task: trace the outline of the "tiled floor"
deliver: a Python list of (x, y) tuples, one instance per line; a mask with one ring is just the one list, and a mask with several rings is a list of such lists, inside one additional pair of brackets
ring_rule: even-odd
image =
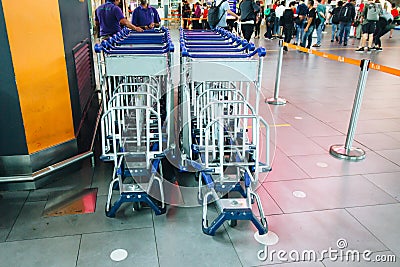
[[(258, 191), (262, 199), (270, 230), (278, 235), (279, 243), (268, 247), (269, 252), (282, 250), (287, 253), (285, 257), (260, 260), (256, 255), (265, 248), (254, 239), (255, 228), (247, 222), (239, 222), (235, 229), (226, 225), (220, 229), (214, 237), (203, 235), (201, 228), (201, 217), (202, 211), (200, 207), (180, 208), (169, 206), (166, 215), (157, 216), (148, 209), (133, 211), (131, 205), (125, 205), (114, 219), (105, 217), (104, 208), (112, 169), (111, 165), (99, 162), (93, 170), (87, 161), (83, 162), (80, 169), (41, 189), (29, 192), (0, 192), (0, 266), (162, 266), (259, 266), (296, 267), (379, 266), (400, 266), (400, 77), (370, 70), (355, 136), (354, 145), (366, 150), (366, 158), (359, 162), (350, 162), (333, 158), (328, 152), (331, 145), (344, 144), (360, 68), (289, 50), (284, 56), (280, 94), (289, 102), (283, 106), (270, 106), (262, 102), (260, 106), (263, 115), (272, 125), (271, 118), (275, 119), (272, 138), (273, 171), (264, 179)], [(54, 193), (88, 187), (98, 187), (97, 208), (94, 214), (47, 217), (42, 216), (43, 209)], [(400, 69), (400, 32), (396, 31), (393, 39), (383, 38), (384, 52), (358, 54), (354, 52), (358, 41), (351, 40), (348, 47), (340, 47), (335, 43), (330, 43), (329, 34), (325, 34), (323, 44), (319, 50), (356, 59), (371, 58), (374, 62)], [(262, 90), (265, 98), (273, 96), (277, 55), (277, 41), (267, 41), (262, 39), (254, 41), (268, 48), (268, 53), (265, 59)], [(338, 249), (338, 239), (345, 239), (347, 246), (341, 252), (356, 250), (360, 252), (371, 251), (370, 262), (362, 258), (357, 263), (350, 255), (342, 254), (337, 258), (329, 256), (324, 250)], [(296, 262), (287, 255), (308, 250), (315, 250), (317, 259)], [(129, 255), (123, 262), (113, 262), (110, 258), (110, 253), (117, 248), (125, 249)], [(375, 261), (376, 256), (395, 255), (396, 263), (379, 263)], [(300, 198), (294, 196), (293, 191), (302, 191), (306, 197)], [(216, 211), (210, 206), (211, 214), (216, 216)]]

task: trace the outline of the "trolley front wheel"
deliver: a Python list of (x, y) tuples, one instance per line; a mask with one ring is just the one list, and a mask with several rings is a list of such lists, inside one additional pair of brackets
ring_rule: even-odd
[(237, 225), (237, 220), (235, 219), (231, 219), (233, 220), (228, 220), (228, 225), (231, 227), (236, 227)]

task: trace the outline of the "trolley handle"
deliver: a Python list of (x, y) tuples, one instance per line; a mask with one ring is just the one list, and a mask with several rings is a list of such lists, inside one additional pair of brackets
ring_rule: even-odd
[(257, 54), (258, 54), (259, 57), (264, 57), (266, 54), (266, 49), (263, 47), (259, 47), (255, 50), (250, 53), (246, 54), (239, 53), (235, 54), (223, 54), (225, 53), (218, 54), (214, 54), (196, 53), (192, 53), (188, 51), (185, 47), (181, 47), (181, 52), (183, 57), (198, 58), (248, 58), (252, 57)]
[(218, 47), (212, 46), (203, 46), (199, 45), (198, 47), (186, 47), (185, 43), (181, 41), (180, 45), (181, 51), (183, 47), (184, 48), (189, 52), (241, 52), (246, 50), (253, 51), (255, 50), (255, 45), (252, 43), (248, 43), (245, 39), (243, 43), (242, 41), (242, 46), (243, 47), (239, 48), (235, 46), (222, 46)]
[(139, 54), (151, 55), (162, 54), (170, 52), (174, 52), (174, 45), (170, 42), (167, 47), (163, 49), (157, 50), (112, 50), (103, 46), (100, 44), (95, 44), (94, 48), (96, 53), (100, 53), (102, 50), (105, 54), (132, 55), (141, 55)]
[(117, 50), (151, 50), (164, 49), (168, 48), (171, 44), (172, 42), (165, 43), (162, 47), (150, 47), (152, 46), (146, 47), (129, 47), (115, 46), (114, 44), (118, 44), (120, 42), (117, 42), (113, 44), (112, 42), (111, 40), (103, 40), (101, 43), (102, 46), (108, 49)]

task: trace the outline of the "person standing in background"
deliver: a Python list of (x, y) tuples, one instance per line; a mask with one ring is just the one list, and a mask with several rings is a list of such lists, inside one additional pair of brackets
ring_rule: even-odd
[(281, 32), (280, 28), (281, 28), (280, 18), (282, 17), (283, 13), (285, 10), (285, 1), (281, 1), (283, 2), (278, 2), (275, 11), (275, 16), (276, 14), (274, 25), (274, 29), (275, 37), (279, 37), (281, 36)]
[(156, 9), (152, 7), (148, 4), (148, 0), (140, 0), (140, 5), (133, 11), (132, 16), (132, 24), (146, 30), (148, 29), (152, 29), (160, 26), (160, 21), (161, 21), (158, 13)]
[(317, 41), (317, 43), (312, 46), (315, 47), (319, 47), (321, 46), (322, 36), (322, 32), (325, 24), (326, 16), (326, 9), (325, 5), (321, 4), (322, 0), (317, 0), (318, 4), (317, 5), (316, 12), (317, 16), (316, 23)]
[(260, 1), (256, 1), (256, 5), (260, 7), (260, 9), (256, 14), (255, 25), (254, 23), (255, 37), (256, 39), (260, 38), (260, 30), (262, 18), (262, 12), (260, 4)]
[(307, 21), (306, 17), (308, 13), (308, 8), (306, 4), (305, 4), (303, 0), (300, 0), (296, 10), (296, 16), (295, 20), (296, 26), (296, 36), (295, 45), (300, 44), (304, 35), (304, 30), (306, 23), (307, 25)]
[(309, 0), (308, 3), (308, 12), (307, 23), (304, 29), (304, 33), (301, 44), (302, 47), (306, 47), (306, 41), (307, 43), (307, 47), (308, 49), (311, 48), (312, 39), (312, 35), (315, 28), (316, 13), (316, 9), (312, 6), (314, 6), (314, 0)]
[[(285, 10), (281, 18), (281, 25), (283, 26), (284, 42), (286, 43), (290, 43), (291, 40), (294, 27), (294, 14), (293, 9), (295, 5), (295, 1), (293, 1), (289, 3), (289, 5)], [(286, 51), (288, 51), (287, 45), (286, 47), (285, 45), (283, 49)]]
[(256, 5), (256, 3), (252, 0), (242, 0), (240, 4), (239, 8), (241, 12), (240, 20), (241, 22), (241, 29), (244, 39), (245, 39), (249, 42), (254, 30), (254, 26), (256, 18), (256, 14), (260, 11), (260, 6)]
[[(392, 23), (395, 24), (395, 20), (398, 19), (399, 15), (399, 12), (396, 7), (396, 5), (393, 1), (392, 6), (391, 13), (393, 17), (394, 18)], [(390, 38), (392, 38), (393, 33), (394, 29), (393, 27), (390, 31), (389, 39)]]
[(191, 13), (190, 5), (188, 4), (187, 0), (183, 0), (182, 13), (183, 24), (183, 28), (186, 29), (188, 28), (188, 21), (190, 17)]
[(339, 44), (342, 44), (342, 41), (344, 46), (347, 46), (347, 42), (350, 34), (350, 30), (351, 26), (355, 19), (356, 14), (355, 7), (355, 0), (349, 0), (351, 1), (347, 3), (342, 7), (339, 18), (340, 23), (339, 26)]
[(103, 4), (98, 7), (95, 12), (95, 23), (99, 28), (100, 38), (104, 40), (105, 39), (115, 34), (121, 30), (121, 24), (135, 31), (142, 32), (143, 30), (129, 22), (124, 16), (121, 9), (118, 6), (121, 0), (108, 0)]
[(335, 39), (338, 43), (339, 41), (339, 22), (340, 24), (339, 16), (342, 5), (343, 7), (343, 2), (340, 0), (337, 2), (337, 6), (332, 10), (331, 11), (331, 17), (332, 29), (331, 42), (334, 42)]

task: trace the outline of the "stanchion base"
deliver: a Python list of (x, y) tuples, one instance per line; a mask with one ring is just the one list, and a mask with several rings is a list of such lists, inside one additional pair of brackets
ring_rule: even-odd
[(282, 98), (269, 98), (265, 100), (265, 104), (266, 103), (274, 105), (284, 105), (286, 104), (286, 100)]
[(330, 154), (338, 158), (352, 161), (356, 161), (363, 160), (365, 157), (365, 151), (359, 148), (355, 148), (353, 147), (349, 149), (347, 149), (342, 145), (332, 145), (330, 148)]

